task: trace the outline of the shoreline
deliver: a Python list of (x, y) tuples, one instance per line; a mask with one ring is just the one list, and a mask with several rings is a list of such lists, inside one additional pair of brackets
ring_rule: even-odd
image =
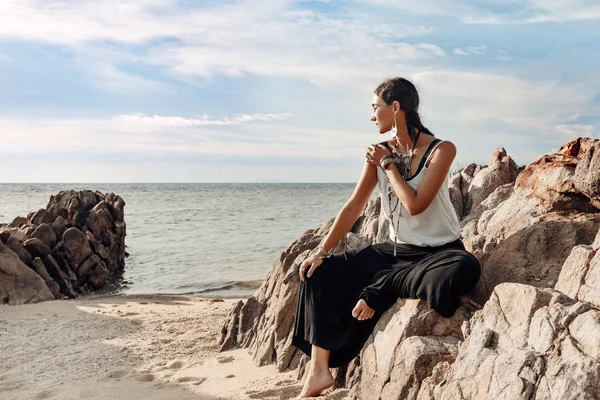
[[(83, 298), (0, 307), (0, 350), (4, 356), (0, 367), (0, 392), (9, 399), (129, 399), (286, 399), (295, 397), (301, 389), (301, 382), (296, 379), (295, 371), (278, 373), (274, 364), (257, 368), (246, 349), (238, 349), (220, 353), (217, 341), (222, 326), (234, 304), (241, 299), (152, 294), (148, 295), (98, 294)], [(321, 398), (342, 399), (346, 391), (342, 390)]]

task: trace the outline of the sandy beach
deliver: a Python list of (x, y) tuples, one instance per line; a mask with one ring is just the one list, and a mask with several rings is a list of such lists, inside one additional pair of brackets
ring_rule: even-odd
[[(225, 319), (236, 299), (210, 299), (176, 296), (106, 296), (84, 299), (0, 307), (0, 396), (3, 400), (60, 399), (64, 400), (97, 399), (290, 399), (299, 393), (301, 386), (294, 373), (277, 373), (274, 366), (256, 367), (245, 349), (219, 353), (217, 343), (218, 335)], [(346, 394), (344, 389), (320, 398), (341, 399)]]

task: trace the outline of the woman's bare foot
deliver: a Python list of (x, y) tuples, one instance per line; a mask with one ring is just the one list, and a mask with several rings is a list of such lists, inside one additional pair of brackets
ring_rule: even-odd
[(334, 379), (329, 370), (330, 369), (326, 369), (317, 373), (311, 370), (305, 382), (303, 389), (299, 396), (300, 399), (308, 397), (312, 397), (319, 396), (321, 392), (330, 387), (334, 385)]
[(367, 303), (362, 299), (360, 299), (352, 311), (352, 316), (356, 318), (361, 321), (364, 320), (369, 319), (374, 316), (375, 311), (367, 305)]

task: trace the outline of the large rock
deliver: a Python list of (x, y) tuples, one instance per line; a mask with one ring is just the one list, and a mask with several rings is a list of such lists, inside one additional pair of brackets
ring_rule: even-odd
[(433, 368), (440, 362), (453, 362), (458, 352), (458, 344), (464, 338), (460, 327), (467, 319), (468, 315), (461, 309), (451, 318), (444, 318), (428, 308), (427, 303), (417, 300), (401, 299), (382, 316), (360, 355), (360, 363), (362, 374), (355, 396), (363, 400), (394, 399), (416, 399), (423, 380), (432, 374)]
[(464, 215), (467, 215), (489, 196), (493, 192), (499, 187), (514, 182), (518, 174), (518, 167), (509, 155), (508, 157), (505, 148), (498, 148), (492, 154), (490, 160), (490, 164), (477, 172), (474, 176), (470, 184), (464, 204)]
[[(554, 287), (562, 266), (573, 247), (580, 244), (588, 244), (593, 241), (600, 223), (600, 215), (588, 196), (576, 191), (573, 181), (578, 162), (583, 156), (584, 146), (576, 145), (577, 153), (572, 145), (575, 141), (565, 146), (557, 153), (544, 156), (528, 166), (519, 174), (514, 186), (504, 185), (499, 187), (473, 211), (473, 215), (467, 216), (462, 224), (462, 234), (465, 245), (482, 263), (483, 273), (475, 295), (476, 300), (483, 302), (488, 298), (495, 286), (503, 282), (518, 282), (540, 287)], [(592, 142), (581, 140), (590, 149)]]
[(18, 305), (20, 304), (31, 303), (54, 299), (53, 295), (44, 281), (36, 272), (24, 264), (15, 253), (4, 244), (0, 243), (0, 304)]
[(30, 213), (30, 217), (28, 217), (28, 223), (34, 225), (40, 225), (46, 223), (52, 223), (53, 219), (52, 215), (45, 209), (41, 209), (36, 212), (31, 214)]
[(93, 254), (88, 241), (87, 235), (77, 228), (73, 227), (66, 230), (61, 241), (56, 247), (55, 251), (61, 254), (66, 260), (74, 272), (76, 272), (83, 261)]
[(35, 258), (32, 263), (32, 267), (35, 272), (43, 279), (55, 299), (59, 299), (62, 297), (59, 285), (56, 282), (50, 275), (47, 270), (43, 262), (40, 258)]
[(34, 238), (26, 240), (23, 244), (23, 247), (30, 253), (32, 257), (40, 257), (42, 258), (50, 254), (51, 249), (43, 242), (40, 239)]
[(20, 259), (25, 265), (32, 265), (33, 258), (29, 252), (25, 248), (22, 243), (18, 240), (16, 236), (12, 236), (7, 240), (6, 244)]
[(600, 308), (600, 230), (592, 246), (582, 245), (574, 247), (564, 264), (561, 270), (555, 289), (560, 291), (571, 297), (580, 301), (588, 302)]
[(14, 223), (6, 227), (0, 227), (1, 239), (18, 255), (22, 262), (32, 268), (46, 283), (55, 297), (72, 297), (105, 287), (108, 283), (119, 278), (124, 270), (126, 225), (124, 219), (124, 200), (113, 193), (105, 194), (88, 190), (81, 191), (63, 191), (51, 197), (46, 208), (29, 214), (27, 218), (15, 219)]
[(46, 246), (50, 249), (54, 248), (57, 242), (56, 234), (51, 225), (47, 223), (43, 223), (37, 227), (30, 236), (30, 238), (35, 239), (39, 239)]
[(484, 308), (470, 320), (470, 334), (460, 346), (456, 360), (441, 383), (433, 388), (427, 386), (419, 396), (419, 400), (532, 399), (596, 399), (600, 391), (600, 343), (597, 339), (600, 334), (600, 310), (578, 303), (557, 291), (518, 284), (499, 284)]

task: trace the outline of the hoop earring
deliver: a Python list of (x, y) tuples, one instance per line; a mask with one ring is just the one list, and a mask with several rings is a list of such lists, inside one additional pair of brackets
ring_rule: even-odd
[(394, 114), (394, 119), (392, 127), (390, 133), (391, 131), (391, 137), (395, 137), (397, 133), (397, 128), (396, 117)]

